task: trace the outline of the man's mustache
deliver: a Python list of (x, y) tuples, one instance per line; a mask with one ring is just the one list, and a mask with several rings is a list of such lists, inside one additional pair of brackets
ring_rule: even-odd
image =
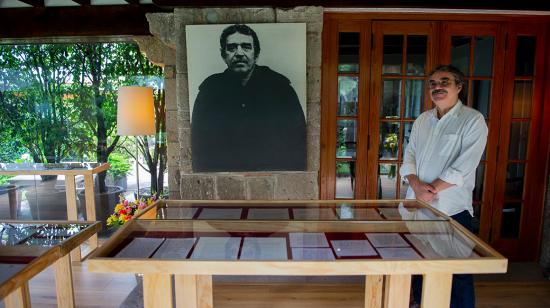
[(447, 91), (443, 89), (437, 89), (432, 91), (432, 95), (447, 93)]

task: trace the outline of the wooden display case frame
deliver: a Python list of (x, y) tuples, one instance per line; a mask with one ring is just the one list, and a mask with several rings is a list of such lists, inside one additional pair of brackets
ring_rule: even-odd
[(44, 224), (57, 224), (62, 225), (73, 224), (84, 225), (88, 226), (76, 234), (69, 237), (58, 244), (51, 246), (32, 245), (30, 246), (25, 245), (7, 246), (2, 246), (2, 256), (7, 257), (11, 256), (16, 257), (23, 256), (35, 258), (24, 267), (0, 285), (0, 299), (4, 298), (6, 308), (24, 307), (31, 307), (30, 301), (28, 281), (48, 267), (53, 264), (54, 266), (57, 301), (58, 307), (73, 307), (75, 306), (70, 253), (80, 246), (85, 241), (96, 234), (101, 228), (100, 222), (66, 221), (23, 221), (5, 220), (0, 223), (21, 224), (31, 224), (35, 225)]
[[(323, 276), (362, 275), (366, 277), (365, 290), (365, 307), (408, 307), (411, 275), (424, 275), (423, 288), (422, 307), (448, 307), (450, 302), (452, 275), (464, 273), (505, 273), (508, 260), (453, 220), (417, 221), (341, 221), (257, 220), (156, 220), (156, 210), (159, 206), (182, 203), (229, 205), (252, 203), (280, 204), (297, 203), (312, 204), (341, 203), (337, 201), (206, 201), (191, 200), (187, 201), (160, 201), (142, 213), (138, 219), (133, 219), (114, 234), (108, 242), (93, 253), (88, 262), (90, 271), (110, 273), (144, 273), (144, 307), (172, 307), (174, 300), (171, 295), (174, 287), (176, 291), (176, 307), (213, 307), (212, 284), (212, 275), (256, 275)], [(482, 252), (482, 257), (467, 259), (444, 258), (440, 259), (406, 260), (370, 259), (319, 261), (254, 261), (232, 260), (197, 260), (189, 259), (171, 260), (128, 258), (116, 258), (110, 257), (133, 232), (181, 232), (187, 230), (194, 232), (218, 232), (222, 231), (255, 232), (332, 232), (413, 232), (417, 229), (422, 232), (427, 232), (426, 223), (435, 227), (447, 225), (475, 243), (477, 249)], [(399, 201), (358, 200), (350, 203), (371, 203), (375, 204), (394, 203)], [(172, 286), (172, 275), (176, 283)], [(433, 209), (436, 213), (447, 217)]]

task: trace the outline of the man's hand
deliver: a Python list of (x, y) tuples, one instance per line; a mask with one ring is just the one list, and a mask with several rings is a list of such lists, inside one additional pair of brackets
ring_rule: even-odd
[(416, 198), (422, 201), (427, 202), (431, 202), (434, 198), (437, 192), (437, 191), (434, 186), (430, 184), (422, 182), (416, 175), (410, 175), (406, 176), (408, 181), (412, 188), (415, 193)]

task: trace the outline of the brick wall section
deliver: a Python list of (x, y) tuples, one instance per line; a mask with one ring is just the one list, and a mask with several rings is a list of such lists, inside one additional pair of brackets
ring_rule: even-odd
[[(320, 95), (321, 73), (321, 43), (323, 12), (322, 7), (298, 7), (286, 10), (274, 8), (176, 8), (173, 13), (162, 13), (146, 14), (154, 38), (136, 38), (141, 47), (154, 62), (165, 64), (167, 118), (168, 168), (170, 198), (179, 199), (317, 199), (319, 194), (318, 189), (318, 173), (320, 161)], [(253, 172), (193, 173), (191, 166), (192, 159), (190, 121), (188, 94), (187, 64), (185, 34), (185, 26), (193, 24), (271, 23), (306, 23), (307, 39), (307, 170), (303, 172)]]

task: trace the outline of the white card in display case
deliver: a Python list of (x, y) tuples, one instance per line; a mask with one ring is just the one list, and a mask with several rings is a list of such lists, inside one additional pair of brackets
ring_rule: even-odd
[(328, 242), (324, 233), (289, 233), (290, 246), (293, 247), (329, 247)]
[(287, 253), (286, 238), (282, 237), (275, 237), (271, 238), (263, 237), (244, 237), (243, 245), (240, 257), (241, 260), (288, 260)]
[(292, 248), (292, 259), (295, 260), (335, 260), (334, 253), (333, 255), (332, 249), (328, 248)]
[(155, 253), (152, 258), (161, 259), (185, 259), (195, 242), (196, 238), (167, 238), (164, 242), (158, 249)]
[(475, 257), (475, 253), (473, 250), (475, 246), (474, 242), (464, 237), (460, 237), (456, 234), (448, 233), (429, 233), (427, 234), (409, 234), (405, 235), (407, 238), (420, 253), (426, 258), (459, 258), (459, 259)]
[(117, 253), (116, 258), (149, 258), (162, 243), (164, 240), (164, 238), (146, 238), (136, 237), (127, 245), (119, 252)]
[(409, 247), (409, 244), (397, 233), (366, 233), (367, 237), (374, 247)]
[(366, 240), (332, 240), (331, 243), (333, 248), (335, 252), (338, 257), (359, 256), (376, 256), (378, 255), (370, 243)]
[(422, 259), (422, 258), (413, 248), (407, 247), (390, 247), (388, 248), (377, 248), (378, 251), (382, 259), (395, 259), (399, 260), (418, 259)]
[(201, 237), (198, 241), (192, 254), (191, 259), (214, 260), (236, 260), (238, 255), (241, 237)]

